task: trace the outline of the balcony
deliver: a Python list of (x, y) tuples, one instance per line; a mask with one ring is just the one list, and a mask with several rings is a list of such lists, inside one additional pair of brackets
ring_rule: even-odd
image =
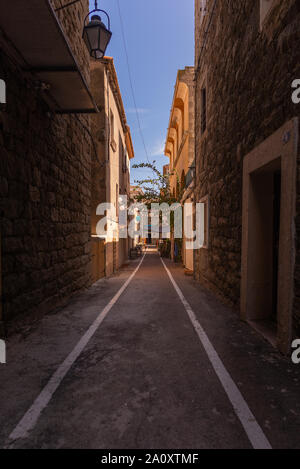
[(92, 113), (99, 112), (85, 79), (72, 52), (69, 44), (49, 0), (30, 0), (30, 2), (22, 0), (15, 0), (11, 2), (4, 0), (0, 0), (1, 15), (0, 20), (0, 27), (3, 33), (4, 41), (8, 46), (10, 55), (14, 56), (24, 72), (28, 73), (35, 81), (40, 83), (40, 87), (43, 91), (43, 96), (52, 111), (56, 113)]

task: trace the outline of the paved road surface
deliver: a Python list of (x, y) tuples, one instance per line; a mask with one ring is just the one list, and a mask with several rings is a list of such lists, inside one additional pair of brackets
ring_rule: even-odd
[[(299, 427), (300, 421), (299, 388), (300, 368), (281, 356), (246, 324), (240, 322), (235, 314), (215, 300), (212, 296), (191, 279), (184, 276), (182, 268), (165, 260), (167, 267), (205, 332), (223, 365), (220, 381), (195, 328), (156, 251), (149, 251), (135, 275), (131, 278), (139, 263), (133, 262), (116, 277), (101, 281), (88, 291), (76, 297), (61, 311), (38, 320), (21, 324), (19, 329), (8, 341), (8, 363), (0, 366), (0, 445), (18, 448), (89, 448), (112, 449), (119, 448), (168, 449), (195, 448), (249, 448), (260, 445), (252, 441), (261, 438), (261, 446), (292, 448), (300, 447)], [(74, 362), (66, 363), (63, 369), (65, 376), (56, 377), (54, 388), (49, 385), (49, 380), (80, 341), (91, 325), (129, 278), (130, 282), (110, 309), (90, 340)], [(245, 427), (241, 422), (248, 418), (248, 410), (253, 416)], [(234, 409), (231, 399), (237, 398), (238, 408)], [(27, 429), (33, 414), (37, 421)], [(233, 379), (228, 385), (225, 372)], [(246, 411), (246, 415), (237, 415)]]

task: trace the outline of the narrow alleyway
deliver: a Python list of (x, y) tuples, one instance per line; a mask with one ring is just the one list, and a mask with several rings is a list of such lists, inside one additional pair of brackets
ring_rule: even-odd
[[(167, 268), (201, 324), (224, 366), (222, 384), (217, 375), (182, 302), (156, 250), (149, 250), (134, 276), (130, 278), (140, 262), (135, 260), (117, 276), (99, 282), (88, 291), (76, 297), (58, 314), (47, 315), (39, 321), (23, 325), (8, 341), (7, 365), (1, 369), (0, 410), (0, 446), (19, 448), (141, 448), (145, 449), (214, 448), (252, 448), (251, 438), (261, 438), (262, 447), (269, 443), (274, 448), (291, 448), (299, 446), (300, 407), (299, 398), (300, 367), (294, 366), (288, 359), (281, 356), (246, 324), (241, 323), (233, 312), (219, 303), (205, 290), (184, 275), (181, 267), (165, 261)], [(77, 359), (66, 365), (68, 371), (55, 390), (48, 386), (49, 380), (76, 346), (91, 325), (128, 279), (130, 283), (114, 304)], [(236, 413), (245, 411), (245, 406), (254, 414), (245, 430)], [(35, 401), (30, 416), (40, 408), (41, 412), (33, 428), (28, 431), (28, 411)], [(228, 385), (227, 392), (237, 399), (239, 407), (236, 412), (224, 389)], [(49, 393), (34, 401), (45, 388)], [(231, 375), (232, 383), (228, 382), (224, 369)], [(240, 390), (242, 396), (236, 396), (234, 385)]]

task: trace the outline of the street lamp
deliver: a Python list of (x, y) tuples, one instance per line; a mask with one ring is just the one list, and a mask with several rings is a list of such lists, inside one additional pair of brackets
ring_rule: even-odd
[[(110, 19), (108, 14), (103, 10), (98, 9), (97, 0), (95, 0), (95, 8), (93, 11), (89, 12), (84, 21), (83, 38), (91, 57), (98, 59), (102, 59), (104, 56), (108, 45), (111, 39), (112, 33), (110, 30)], [(95, 14), (97, 12), (101, 12), (105, 14), (107, 18), (108, 22), (108, 27), (103, 23), (100, 16)], [(88, 20), (92, 14), (94, 14), (89, 21)]]

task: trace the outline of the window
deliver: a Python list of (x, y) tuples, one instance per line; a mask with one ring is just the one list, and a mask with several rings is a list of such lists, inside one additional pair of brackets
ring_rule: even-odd
[(127, 152), (123, 147), (123, 168), (122, 168), (124, 173), (128, 172), (127, 171)]
[(207, 97), (206, 88), (202, 88), (201, 93), (201, 134), (204, 134), (205, 130), (206, 132), (207, 124)]
[(115, 141), (114, 140), (114, 115), (112, 111), (110, 111), (110, 132), (111, 142)]
[(263, 25), (264, 22), (267, 16), (270, 11), (274, 0), (260, 0), (260, 29), (262, 29)]
[(185, 190), (186, 184), (186, 178), (184, 170), (183, 169), (181, 176), (181, 191), (183, 192)]
[(112, 111), (110, 111), (110, 143), (113, 150), (115, 152), (117, 148), (117, 145), (115, 141), (115, 128), (114, 119), (114, 115)]
[(125, 148), (124, 147), (120, 131), (119, 133), (119, 167), (120, 175), (122, 171), (122, 173), (126, 173), (127, 171), (127, 153)]

